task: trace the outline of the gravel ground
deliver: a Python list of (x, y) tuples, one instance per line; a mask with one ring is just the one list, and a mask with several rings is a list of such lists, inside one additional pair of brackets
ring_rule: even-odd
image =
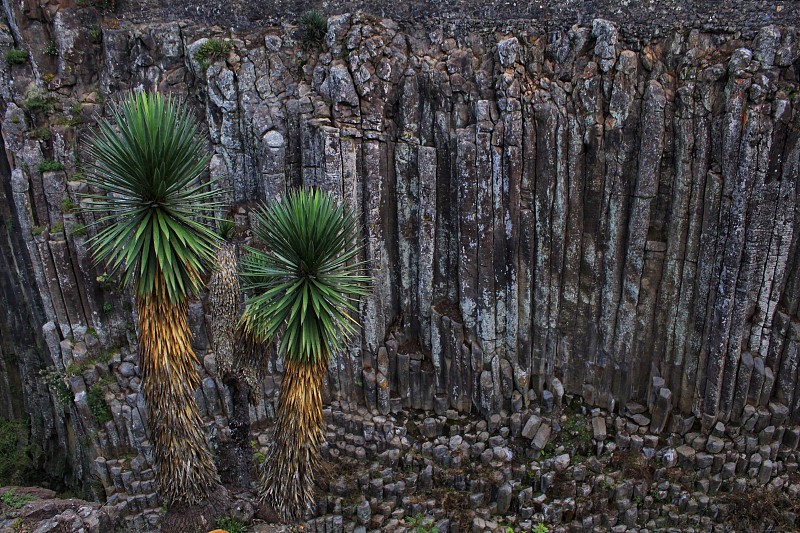
[(751, 37), (758, 28), (771, 24), (796, 25), (800, 19), (800, 0), (769, 1), (758, 0), (505, 0), (490, 2), (478, 0), (406, 0), (402, 1), (364, 0), (118, 0), (118, 16), (136, 22), (180, 19), (241, 29), (296, 21), (301, 13), (314, 9), (330, 15), (362, 10), (374, 15), (391, 18), (403, 25), (421, 25), (435, 27), (444, 24), (470, 25), (478, 27), (520, 25), (544, 31), (570, 27), (574, 24), (590, 24), (593, 18), (603, 18), (616, 22), (627, 39), (647, 39), (678, 29), (694, 28), (733, 33), (740, 32), (743, 37)]

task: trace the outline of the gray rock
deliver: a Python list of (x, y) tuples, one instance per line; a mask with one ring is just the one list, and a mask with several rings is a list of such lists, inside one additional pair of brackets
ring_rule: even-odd
[(532, 446), (537, 450), (542, 450), (549, 441), (552, 430), (551, 426), (548, 422), (544, 422), (539, 428), (536, 433), (532, 441)]
[(533, 439), (537, 432), (542, 422), (542, 418), (536, 415), (531, 415), (528, 419), (523, 428), (521, 434), (523, 438), (529, 439)]
[(510, 508), (512, 495), (512, 487), (508, 483), (504, 483), (498, 490), (497, 497), (497, 514), (504, 514), (508, 512)]
[(606, 422), (604, 417), (597, 416), (592, 418), (592, 424), (593, 436), (594, 440), (599, 441), (604, 441), (607, 436)]

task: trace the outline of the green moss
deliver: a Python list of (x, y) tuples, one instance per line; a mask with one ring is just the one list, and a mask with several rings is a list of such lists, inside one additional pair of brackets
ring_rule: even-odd
[(38, 236), (42, 234), (47, 228), (43, 226), (34, 226), (31, 228), (31, 232), (33, 236)]
[(51, 234), (62, 233), (64, 230), (64, 224), (61, 222), (55, 224), (51, 227), (50, 232)]
[(232, 48), (231, 43), (214, 38), (211, 38), (199, 46), (194, 55), (194, 57), (204, 71), (212, 63), (216, 60), (226, 58)]
[(53, 160), (44, 160), (39, 164), (38, 168), (40, 172), (55, 171), (59, 171), (64, 169), (64, 165), (61, 162)]
[(10, 421), (0, 416), (0, 486), (19, 484), (23, 482), (30, 468), (30, 447), (27, 443), (28, 431), (27, 423), (23, 421)]
[(27, 62), (29, 58), (29, 53), (27, 50), (15, 49), (9, 49), (6, 54), (5, 60), (7, 65), (16, 65), (23, 64)]

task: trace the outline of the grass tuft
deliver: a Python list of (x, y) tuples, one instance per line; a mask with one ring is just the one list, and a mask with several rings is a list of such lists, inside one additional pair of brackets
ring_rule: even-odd
[(230, 52), (232, 48), (231, 43), (214, 38), (207, 39), (207, 41), (200, 45), (194, 55), (194, 57), (198, 62), (203, 70), (207, 69), (214, 61), (225, 58)]
[[(55, 171), (59, 171), (64, 169), (64, 165), (61, 162), (53, 160), (44, 160), (39, 164), (38, 168), (40, 172)], [(62, 205), (63, 208), (63, 202)]]
[(229, 533), (248, 533), (248, 529), (246, 525), (238, 519), (231, 517), (221, 517), (216, 522), (216, 526), (221, 529), (226, 531)]
[(14, 65), (18, 65), (26, 63), (29, 59), (29, 53), (27, 50), (15, 49), (9, 49), (6, 54), (5, 60), (7, 65), (11, 66)]
[(321, 12), (313, 10), (305, 13), (300, 17), (299, 22), (301, 30), (301, 40), (305, 48), (310, 48), (320, 46), (323, 42), (327, 33), (327, 19)]
[(33, 496), (25, 494), (18, 494), (12, 490), (8, 490), (0, 496), (0, 502), (5, 506), (14, 509), (20, 509), (26, 504), (35, 499)]
[(41, 89), (32, 86), (26, 93), (22, 105), (23, 108), (30, 113), (35, 114), (39, 113), (43, 114), (47, 114), (53, 111), (56, 99)]

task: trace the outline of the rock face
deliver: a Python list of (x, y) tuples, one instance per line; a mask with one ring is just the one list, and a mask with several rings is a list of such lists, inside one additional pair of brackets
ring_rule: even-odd
[[(649, 408), (652, 433), (664, 431), (672, 413), (697, 416), (707, 429), (719, 422), (780, 418), (779, 426), (800, 421), (798, 365), (800, 274), (796, 212), (800, 154), (797, 28), (779, 22), (737, 36), (714, 28), (677, 30), (660, 37), (626, 37), (625, 28), (599, 17), (549, 31), (510, 22), (482, 32), (453, 23), (430, 31), (363, 14), (331, 16), (323, 45), (304, 43), (302, 30), (292, 24), (231, 34), (197, 23), (122, 22), (85, 7), (23, 9), (19, 3), (3, 3), (10, 26), (0, 26), (2, 53), (14, 46), (32, 51), (25, 64), (0, 64), (2, 215), (2, 270), (0, 414), (38, 413), (31, 429), (44, 441), (62, 441), (74, 465), (93, 465), (109, 496), (131, 494), (134, 508), (155, 508), (146, 409), (141, 401), (130, 296), (88, 253), (94, 216), (80, 210), (82, 146), (94, 119), (129, 89), (156, 89), (182, 95), (207, 125), (213, 184), (246, 236), (251, 206), (301, 184), (335, 191), (362, 219), (363, 259), (370, 262), (374, 290), (361, 304), (362, 335), (330, 364), (328, 399), (355, 400), (384, 415), (408, 408), (492, 415), (540, 406), (546, 412), (559, 408), (565, 393), (610, 411), (633, 400)], [(224, 431), (232, 402), (211, 365), (196, 398), (210, 430)], [(269, 421), (283, 365), (273, 357), (255, 419)], [(207, 311), (199, 301), (189, 311), (197, 352), (208, 354)], [(204, 64), (195, 55), (207, 38), (227, 40), (231, 51)], [(525, 437), (545, 446), (551, 426), (519, 422)], [(43, 52), (52, 35), (54, 55)], [(49, 382), (37, 374), (47, 365)], [(133, 462), (111, 458), (134, 454)]]

